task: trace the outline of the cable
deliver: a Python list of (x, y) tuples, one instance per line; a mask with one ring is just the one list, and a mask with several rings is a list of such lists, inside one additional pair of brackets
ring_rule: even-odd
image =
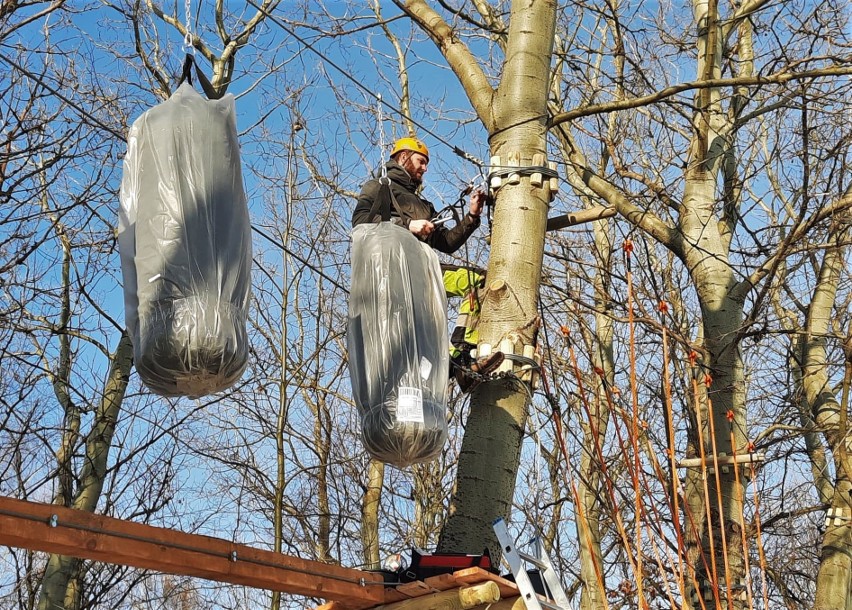
[(0, 59), (22, 73), (36, 83), (46, 89), (79, 113), (83, 117), (89, 119), (99, 127), (121, 140), (126, 140), (125, 135), (106, 125), (87, 111), (66, 97), (57, 90), (46, 83), (42, 77), (31, 72), (19, 64), (0, 53)]
[(384, 101), (381, 96), (376, 94), (345, 70), (317, 49), (309, 42), (297, 34), (290, 28), (262, 7), (257, 5), (253, 0), (245, 0), (253, 7), (290, 35), (306, 48), (312, 51), (326, 63), (331, 66), (370, 97), (407, 120), (449, 148), (457, 155), (480, 168), (484, 165), (482, 161), (466, 152), (433, 132), (398, 108)]
[(302, 257), (289, 249), (283, 244), (270, 236), (255, 226), (252, 226), (252, 230), (268, 241), (288, 254), (292, 256), (316, 273), (333, 284), (333, 285), (347, 294), (349, 294), (349, 290), (347, 289), (320, 269), (314, 266)]

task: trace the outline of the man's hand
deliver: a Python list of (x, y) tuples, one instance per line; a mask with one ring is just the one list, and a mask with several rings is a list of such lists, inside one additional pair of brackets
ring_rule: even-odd
[(481, 215), (484, 205), (486, 197), (485, 193), (482, 189), (478, 189), (471, 195), (469, 207), (469, 213), (471, 216), (478, 217)]
[(418, 220), (410, 220), (408, 227), (410, 232), (423, 241), (430, 236), (434, 229), (434, 225), (430, 220), (424, 219)]

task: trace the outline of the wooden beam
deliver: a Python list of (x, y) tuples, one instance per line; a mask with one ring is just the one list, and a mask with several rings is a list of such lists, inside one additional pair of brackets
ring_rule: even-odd
[(500, 600), (500, 589), (495, 582), (487, 581), (482, 583), (462, 588), (439, 592), (389, 604), (378, 606), (373, 610), (432, 610), (436, 609), (447, 610), (467, 610), (485, 604), (491, 604)]
[(527, 610), (527, 607), (522, 597), (514, 597), (516, 598), (501, 600), (493, 604), (485, 604), (477, 606), (469, 610)]
[(615, 208), (602, 206), (598, 206), (593, 208), (579, 211), (569, 214), (551, 217), (547, 220), (546, 231), (560, 230), (569, 227), (613, 216), (617, 213)]
[(380, 575), (258, 549), (221, 539), (135, 523), (58, 506), (0, 497), (0, 545), (9, 546), (159, 571), (164, 573), (190, 576), (329, 600), (340, 600), (364, 608), (384, 603), (384, 589)]

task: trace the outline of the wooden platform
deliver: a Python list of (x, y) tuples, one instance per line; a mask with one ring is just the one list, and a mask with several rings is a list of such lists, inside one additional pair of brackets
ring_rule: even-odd
[[(478, 567), (473, 567), (460, 570), (453, 573), (430, 577), (422, 581), (411, 582), (384, 588), (384, 603), (377, 605), (354, 601), (334, 601), (319, 606), (315, 610), (366, 610), (370, 608), (379, 608), (387, 610), (420, 607), (424, 608), (435, 607), (429, 604), (428, 597), (440, 593), (489, 582), (495, 583), (499, 589), (501, 602), (519, 597), (520, 593), (515, 583)], [(417, 599), (422, 600), (422, 604), (405, 604), (401, 602)], [(500, 605), (507, 608), (512, 605), (503, 603)], [(496, 608), (493, 603), (491, 607)]]
[(58, 506), (0, 497), (0, 545), (9, 546), (152, 570), (168, 574), (184, 575), (322, 599), (355, 602), (361, 607), (372, 607), (384, 602), (384, 590), (380, 575), (259, 549), (222, 539), (127, 521)]
[[(476, 566), (410, 583), (387, 586), (379, 573), (363, 571), (262, 550), (222, 539), (136, 523), (53, 505), (0, 497), (0, 546), (9, 546), (158, 571), (162, 573), (191, 576), (327, 600), (318, 610), (397, 610), (460, 609), (521, 610), (525, 607), (515, 583)], [(476, 601), (487, 595), (490, 601)]]

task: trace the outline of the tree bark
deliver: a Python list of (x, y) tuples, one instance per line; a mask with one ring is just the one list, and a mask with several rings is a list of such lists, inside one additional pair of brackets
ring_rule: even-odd
[(366, 487), (362, 504), (361, 527), (361, 535), (363, 559), (366, 569), (376, 570), (381, 568), (381, 559), (379, 553), (378, 520), (384, 473), (384, 464), (375, 460), (370, 460), (368, 468)]
[[(128, 334), (122, 333), (117, 349), (112, 358), (111, 366), (101, 400), (96, 411), (93, 426), (86, 439), (85, 461), (79, 477), (79, 488), (71, 508), (91, 512), (95, 510), (104, 485), (111, 442), (126, 390), (132, 364), (132, 347)], [(54, 554), (49, 557), (42, 583), (38, 604), (38, 610), (52, 610), (56, 608), (74, 609), (79, 603), (79, 590), (71, 585), (82, 563), (79, 559)]]
[[(554, 0), (512, 1), (503, 72), (498, 87), (494, 90), (469, 50), (454, 37), (451, 29), (424, 0), (410, 0), (404, 4), (405, 10), (433, 39), (464, 87), (478, 116), (491, 135), (491, 153), (507, 160), (510, 154), (519, 155), (520, 165), (533, 165), (534, 154), (546, 159), (546, 118), (557, 4)], [(459, 459), (456, 491), (451, 502), (450, 515), (442, 530), (438, 546), (441, 552), (480, 552), (484, 545), (495, 551), (500, 548), (491, 526), (496, 517), (509, 517), (520, 457), (520, 449), (527, 418), (529, 388), (515, 378), (483, 383), (472, 394), (471, 409)], [(488, 271), (489, 284), (484, 290), (480, 331), (481, 343), (496, 346), (508, 338), (520, 354), (524, 345), (534, 345), (538, 321), (538, 297), (549, 197), (542, 188), (532, 188), (526, 175), (516, 184), (507, 184), (496, 191), (491, 254)]]
[[(816, 587), (814, 610), (847, 610), (852, 607), (852, 476), (852, 462), (848, 453), (849, 444), (852, 438), (848, 428), (847, 405), (840, 403), (835, 396), (826, 368), (828, 364), (826, 337), (829, 332), (838, 285), (844, 269), (847, 248), (842, 245), (848, 232), (843, 228), (833, 238), (833, 246), (825, 253), (813, 299), (808, 310), (805, 336), (802, 342), (802, 384), (806, 401), (810, 408), (812, 419), (823, 433), (834, 461), (835, 481), (827, 517)], [(849, 381), (850, 363), (849, 359), (852, 354), (847, 354), (847, 388)]]

